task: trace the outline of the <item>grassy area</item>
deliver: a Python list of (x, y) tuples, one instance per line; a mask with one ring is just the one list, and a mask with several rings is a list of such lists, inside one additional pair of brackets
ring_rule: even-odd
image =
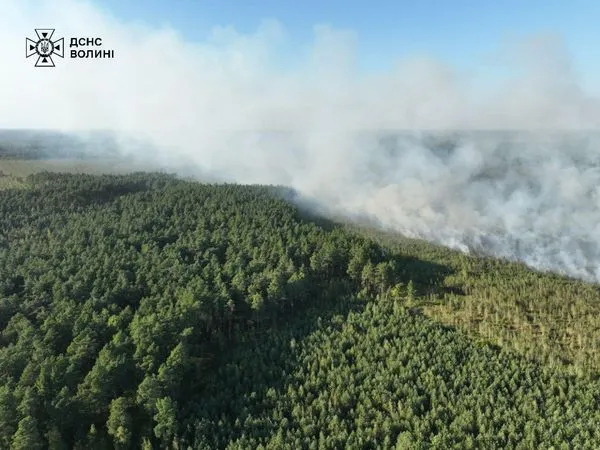
[(74, 173), (87, 173), (91, 174), (114, 173), (127, 173), (132, 170), (131, 166), (118, 161), (108, 160), (97, 160), (91, 161), (71, 159), (24, 160), (18, 159), (0, 159), (0, 171), (14, 177), (25, 177), (31, 174), (44, 171)]
[(428, 293), (421, 303), (424, 312), (433, 319), (457, 328), (474, 338), (492, 343), (552, 366), (560, 366), (577, 375), (598, 375), (600, 369), (600, 286), (550, 273), (543, 273), (532, 270), (523, 264), (504, 261), (492, 258), (472, 257), (434, 245), (391, 234), (362, 230), (362, 234), (368, 234), (388, 248), (392, 248), (402, 253), (451, 268), (452, 273), (447, 276), (442, 285), (431, 285)]
[[(26, 177), (32, 174), (46, 171), (51, 172), (98, 174), (126, 174), (136, 170), (145, 170), (145, 169), (122, 161), (114, 160), (94, 160), (68, 159), (53, 159), (35, 160), (0, 158), (0, 189), (23, 188), (27, 187)], [(157, 170), (155, 166), (152, 170)]]

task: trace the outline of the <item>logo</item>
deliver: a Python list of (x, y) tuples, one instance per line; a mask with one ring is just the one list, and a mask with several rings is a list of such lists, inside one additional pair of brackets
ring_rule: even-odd
[(55, 55), (64, 58), (64, 37), (52, 42), (52, 36), (55, 30), (56, 29), (35, 29), (38, 38), (37, 42), (26, 37), (26, 59), (37, 53), (38, 57), (35, 67), (56, 67), (51, 55)]

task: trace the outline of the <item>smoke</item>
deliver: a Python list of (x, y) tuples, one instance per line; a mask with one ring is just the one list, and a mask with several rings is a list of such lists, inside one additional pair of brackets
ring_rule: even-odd
[[(73, 0), (0, 0), (0, 10), (6, 25), (0, 28), (0, 40), (3, 44), (0, 77), (0, 128), (35, 128), (84, 133), (93, 129), (116, 131), (121, 138), (121, 153), (146, 163), (153, 162), (187, 175), (206, 174), (232, 182), (286, 184), (331, 213), (372, 217), (381, 226), (466, 251), (480, 251), (522, 261), (538, 269), (551, 270), (600, 283), (600, 155), (600, 100), (585, 89), (559, 36), (533, 36), (514, 46), (499, 45), (496, 64), (508, 75), (493, 84), (477, 77), (478, 72), (465, 73), (426, 55), (398, 62), (388, 71), (369, 74), (359, 70), (356, 54), (357, 34), (321, 25), (315, 27), (310, 48), (297, 50), (283, 27), (274, 20), (265, 20), (253, 34), (242, 34), (230, 27), (215, 27), (202, 42), (189, 42), (175, 30), (119, 21), (93, 3)], [(67, 59), (56, 58), (55, 69), (33, 69), (34, 60), (24, 58), (25, 36), (34, 37), (34, 28), (56, 28), (56, 38), (65, 36)], [(69, 60), (68, 36), (70, 37), (102, 37), (104, 49), (115, 49), (115, 60)]]

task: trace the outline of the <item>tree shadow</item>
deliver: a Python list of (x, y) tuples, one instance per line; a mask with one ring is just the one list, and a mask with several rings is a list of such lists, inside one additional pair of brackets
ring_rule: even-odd
[[(356, 287), (348, 279), (338, 278), (321, 285), (313, 285), (306, 303), (272, 322), (261, 326), (253, 332), (239, 335), (235, 343), (225, 348), (216, 360), (207, 377), (182, 409), (182, 417), (191, 417), (190, 421), (184, 424), (186, 438), (193, 442), (194, 448), (225, 448), (228, 443), (246, 435), (266, 439), (275, 434), (282, 421), (292, 422), (291, 407), (276, 411), (277, 399), (284, 395), (288, 385), (297, 381), (293, 380), (295, 371), (304, 363), (301, 359), (301, 344), (318, 330), (341, 327), (350, 313), (361, 313), (369, 301), (361, 298)], [(433, 287), (442, 285), (445, 278), (453, 272), (449, 267), (388, 251), (383, 261), (394, 261), (394, 281), (406, 287), (412, 280), (415, 296), (428, 295)], [(316, 221), (304, 216), (302, 221), (315, 223), (324, 229), (332, 230), (340, 225), (322, 217)], [(421, 314), (420, 308), (411, 308), (409, 314)]]
[(38, 195), (43, 195), (50, 205), (57, 204), (63, 205), (66, 199), (74, 208), (83, 208), (91, 206), (100, 206), (111, 202), (121, 197), (129, 195), (158, 189), (175, 176), (169, 174), (136, 172), (126, 176), (111, 174), (96, 175), (85, 173), (74, 173), (42, 171), (27, 176), (27, 181), (31, 183)]

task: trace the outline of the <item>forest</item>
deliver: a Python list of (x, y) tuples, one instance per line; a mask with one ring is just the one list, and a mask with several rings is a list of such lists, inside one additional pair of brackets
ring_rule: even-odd
[(41, 172), (27, 176), (19, 186), (0, 189), (0, 449), (333, 449), (600, 448), (600, 287), (554, 274), (535, 272), (517, 263), (467, 255), (382, 231), (315, 217), (289, 201), (289, 192), (282, 187), (200, 183), (161, 173), (100, 175)]

